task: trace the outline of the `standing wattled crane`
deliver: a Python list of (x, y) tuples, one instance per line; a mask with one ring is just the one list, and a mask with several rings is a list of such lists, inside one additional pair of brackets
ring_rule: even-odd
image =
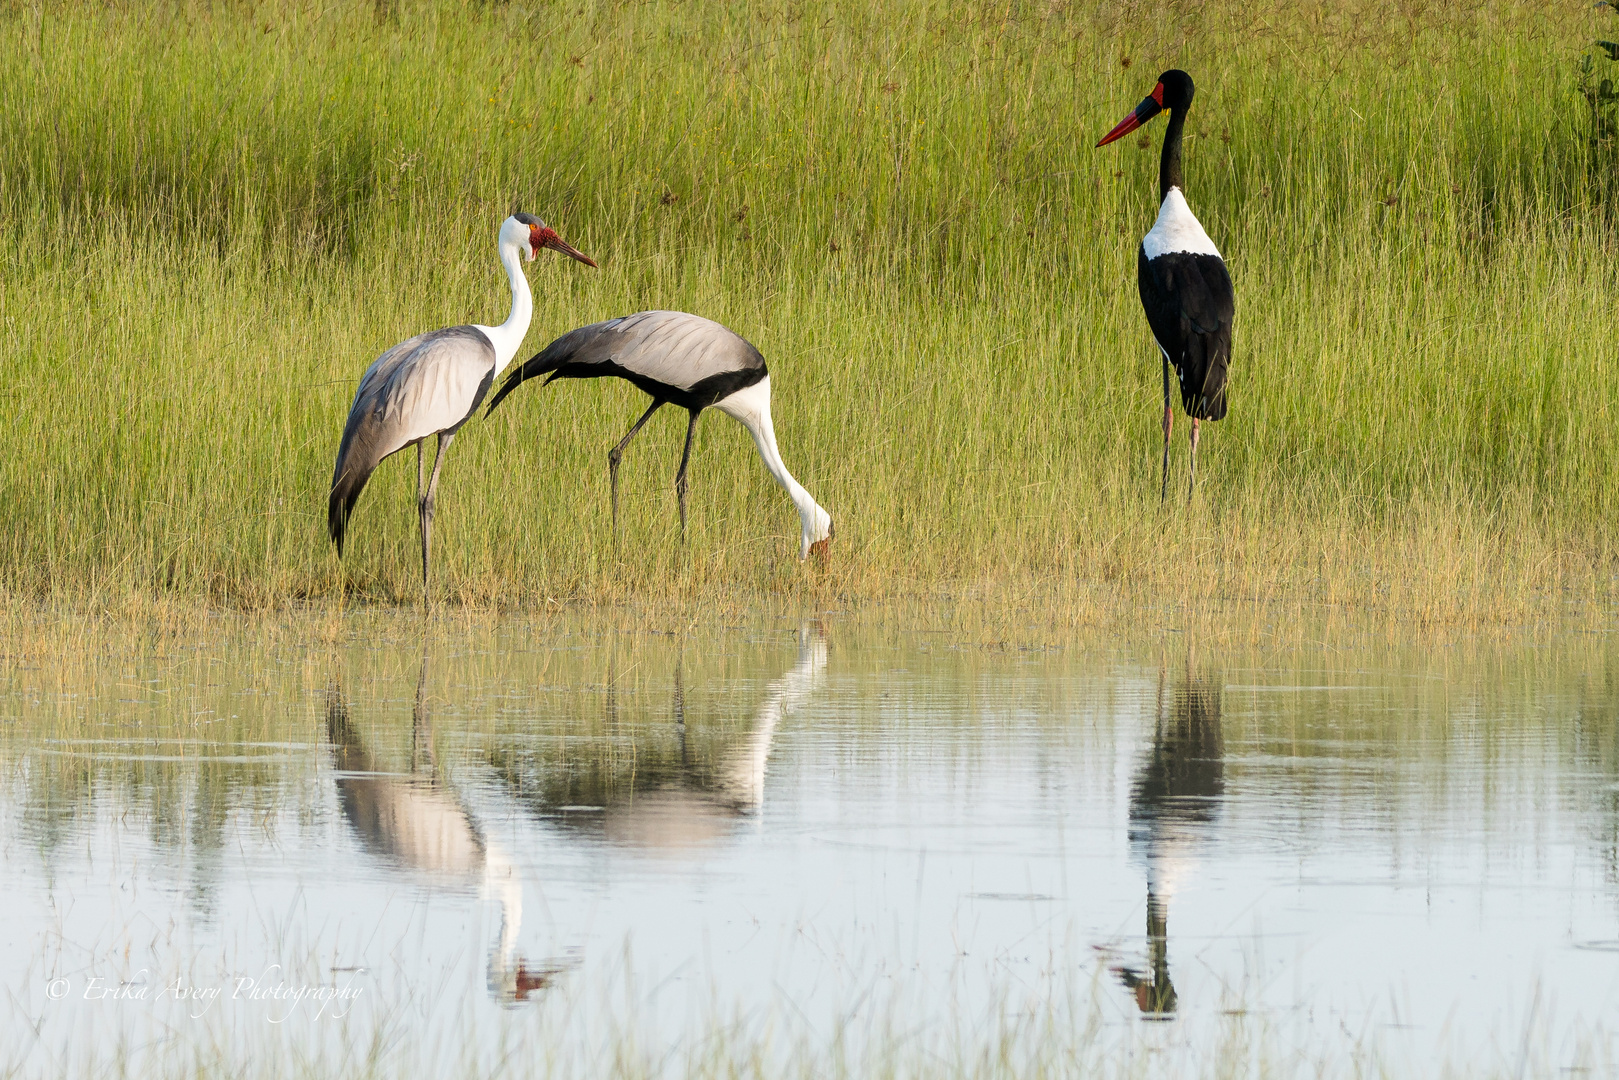
[[(428, 591), (430, 542), (436, 487), (444, 455), (458, 429), (477, 409), (495, 378), (513, 360), (532, 319), (532, 295), (521, 265), (524, 256), (531, 262), (542, 248), (557, 251), (595, 268), (596, 263), (563, 241), (542, 220), (520, 212), (506, 219), (497, 235), (499, 257), (508, 274), (512, 296), (511, 314), (501, 326), (461, 325), (418, 335), (387, 350), (363, 373), (345, 427), (334, 470), (329, 500), (328, 527), (341, 558), (349, 517), (371, 473), (390, 455), (414, 443), (418, 451), (418, 506), (421, 535), (424, 598)], [(423, 485), (424, 440), (437, 434), (437, 452), (430, 479)]]
[(1194, 490), (1200, 420), (1218, 421), (1226, 415), (1226, 383), (1230, 358), (1234, 300), (1232, 282), (1220, 254), (1190, 209), (1183, 192), (1181, 157), (1184, 124), (1195, 93), (1191, 77), (1181, 70), (1164, 71), (1152, 93), (1096, 144), (1100, 147), (1123, 137), (1166, 109), (1171, 112), (1160, 159), (1160, 212), (1138, 251), (1138, 286), (1150, 328), (1163, 356), (1164, 443), (1161, 503), (1166, 497), (1172, 419), (1169, 370), (1173, 364), (1179, 382), (1183, 407), (1191, 420), (1189, 498)]
[(365, 848), (382, 862), (412, 873), (426, 883), (477, 884), (499, 903), (501, 913), (499, 938), (487, 957), (488, 989), (504, 1004), (514, 1004), (547, 987), (560, 971), (558, 966), (531, 967), (517, 948), (522, 918), (523, 890), (518, 870), (501, 846), (487, 833), (440, 768), (433, 751), (432, 726), (425, 695), (429, 657), (423, 652), (413, 714), (409, 773), (392, 769), (366, 746), (361, 726), (352, 719), (342, 690), (334, 686), (327, 698), (327, 727), (341, 812)]
[(489, 412), (527, 379), (548, 374), (547, 380), (615, 376), (628, 380), (652, 397), (652, 403), (608, 456), (614, 529), (616, 534), (618, 511), (618, 468), (624, 448), (662, 405), (672, 403), (689, 412), (684, 451), (675, 482), (683, 535), (687, 516), (687, 473), (696, 423), (703, 410), (714, 407), (739, 421), (751, 434), (766, 468), (790, 496), (801, 516), (801, 558), (824, 553), (835, 532), (830, 516), (789, 473), (782, 462), (772, 427), (769, 377), (764, 358), (756, 348), (724, 325), (684, 312), (649, 311), (585, 326), (562, 335), (510, 375), (490, 402)]

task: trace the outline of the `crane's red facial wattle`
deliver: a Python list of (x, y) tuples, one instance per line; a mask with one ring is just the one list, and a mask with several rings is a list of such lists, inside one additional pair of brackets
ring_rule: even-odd
[(829, 547), (831, 542), (835, 537), (835, 524), (829, 521), (827, 528), (827, 536), (811, 544), (808, 551), (808, 555), (819, 563), (823, 563), (830, 557)]
[(531, 242), (536, 255), (541, 248), (552, 250), (568, 256), (596, 269), (597, 264), (590, 258), (560, 239), (556, 232), (548, 226), (531, 232)]

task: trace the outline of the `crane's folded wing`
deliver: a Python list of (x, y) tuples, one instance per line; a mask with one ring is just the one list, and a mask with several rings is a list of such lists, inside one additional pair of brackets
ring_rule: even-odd
[(421, 439), (440, 432), (453, 433), (476, 410), (492, 382), (496, 360), (493, 344), (480, 330), (470, 326), (457, 326), (416, 336), (384, 352), (363, 374), (347, 421), (334, 468), (329, 509), (329, 530), (341, 549), (342, 537), (349, 513), (372, 472), (386, 457)]
[(625, 378), (657, 397), (665, 389), (681, 395), (705, 380), (731, 373), (765, 369), (764, 357), (749, 342), (717, 322), (684, 312), (649, 311), (588, 325), (562, 335), (510, 375), (490, 403), (491, 412), (520, 383), (543, 374), (555, 378), (589, 378), (612, 376)]

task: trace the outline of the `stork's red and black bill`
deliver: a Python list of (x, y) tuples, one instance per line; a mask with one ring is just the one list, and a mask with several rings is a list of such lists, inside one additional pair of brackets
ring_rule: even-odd
[(1112, 142), (1135, 130), (1161, 112), (1163, 108), (1164, 87), (1161, 81), (1151, 94), (1099, 141), (1095, 146), (1100, 147)]

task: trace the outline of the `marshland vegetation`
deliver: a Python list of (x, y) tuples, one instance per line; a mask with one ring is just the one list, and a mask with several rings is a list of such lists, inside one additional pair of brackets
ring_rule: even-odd
[[(493, 231), (514, 205), (541, 216), (603, 268), (534, 263), (535, 319), (521, 359), (570, 327), (645, 308), (689, 309), (734, 327), (769, 359), (783, 458), (839, 524), (826, 565), (797, 561), (797, 518), (737, 425), (713, 415), (699, 425), (689, 545), (680, 544), (672, 483), (683, 431), (660, 415), (625, 456), (623, 539), (610, 535), (606, 453), (645, 404), (631, 386), (572, 382), (525, 394), (462, 431), (439, 504), (436, 586), (444, 601), (501, 608), (585, 604), (754, 606), (968, 599), (1067, 624), (1105, 621), (1141, 608), (1240, 603), (1375, 610), (1402, 624), (1479, 624), (1606, 609), (1614, 597), (1619, 319), (1619, 153), (1592, 94), (1612, 62), (1592, 47), (1619, 19), (1587, 4), (1286, 3), (737, 3), (101, 3), (0, 2), (0, 388), (7, 418), (0, 464), (0, 586), (13, 604), (219, 603), (258, 609), (343, 598), (408, 603), (417, 597), (411, 462), (386, 463), (359, 507), (351, 549), (340, 564), (322, 531), (331, 462), (357, 376), (383, 347), (433, 326), (502, 319), (507, 301)], [(1135, 296), (1135, 247), (1155, 213), (1158, 132), (1097, 153), (1090, 146), (1172, 65), (1197, 77), (1185, 162), (1190, 201), (1232, 268), (1238, 301), (1230, 418), (1204, 431), (1197, 499), (1158, 506), (1159, 365)]]

